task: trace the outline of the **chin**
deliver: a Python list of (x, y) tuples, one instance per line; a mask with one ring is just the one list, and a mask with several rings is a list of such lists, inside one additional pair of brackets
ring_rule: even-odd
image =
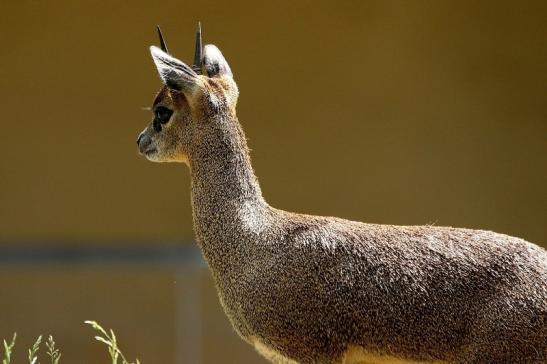
[(144, 155), (146, 159), (152, 162), (161, 163), (183, 163), (188, 164), (187, 158), (176, 157), (170, 156), (164, 156), (160, 155), (156, 152), (152, 152), (154, 153), (150, 153), (144, 154)]
[(146, 155), (145, 158), (149, 161), (159, 163), (165, 162), (165, 161), (153, 155)]
[(158, 155), (157, 151), (152, 151), (148, 152), (143, 152), (145, 153), (140, 152), (141, 156), (145, 157), (148, 161), (157, 162), (164, 162), (163, 157), (162, 159), (160, 155)]

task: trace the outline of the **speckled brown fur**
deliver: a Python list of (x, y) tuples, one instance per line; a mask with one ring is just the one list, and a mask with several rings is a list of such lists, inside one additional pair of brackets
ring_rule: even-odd
[[(547, 254), (545, 250), (521, 239), (486, 231), (430, 226), (401, 226), (368, 224), (331, 217), (312, 216), (287, 212), (269, 206), (264, 200), (252, 168), (245, 137), (235, 113), (238, 91), (230, 72), (184, 79), (180, 90), (162, 90), (166, 97), (159, 101), (176, 112), (161, 132), (155, 132), (149, 127), (142, 133), (149, 133), (157, 150), (149, 159), (156, 161), (183, 161), (190, 167), (194, 226), (197, 240), (214, 278), (222, 305), (234, 328), (243, 339), (254, 345), (274, 362), (325, 363), (350, 362), (346, 354), (353, 347), (366, 353), (411, 361), (465, 363), (547, 363)], [(223, 63), (224, 59), (216, 49), (206, 48), (204, 68), (211, 59)], [(152, 51), (163, 81), (168, 76), (160, 58), (168, 56)]]

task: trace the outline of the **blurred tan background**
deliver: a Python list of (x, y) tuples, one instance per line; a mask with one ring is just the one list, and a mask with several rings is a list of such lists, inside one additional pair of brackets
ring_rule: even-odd
[[(518, 236), (545, 247), (547, 240), (547, 1), (281, 1), (258, 3), (246, 0), (193, 2), (10, 1), (0, 2), (0, 101), (1, 105), (0, 216), (0, 336), (7, 337), (16, 329), (21, 339), (16, 358), (24, 358), (26, 346), (38, 333), (54, 333), (66, 363), (107, 363), (106, 354), (81, 321), (92, 318), (117, 331), (126, 353), (146, 363), (260, 363), (261, 359), (235, 336), (221, 310), (208, 272), (192, 249), (193, 244), (188, 172), (183, 165), (155, 165), (137, 156), (135, 140), (152, 115), (140, 108), (149, 106), (160, 84), (147, 48), (158, 43), (154, 25), (161, 24), (171, 53), (191, 63), (196, 22), (202, 20), (205, 42), (218, 45), (230, 63), (241, 91), (238, 113), (248, 137), (255, 168), (267, 200), (278, 208), (379, 223), (448, 225), (487, 229)], [(163, 252), (179, 248), (192, 258), (168, 260)], [(162, 257), (153, 262), (147, 261), (147, 246)], [(108, 264), (100, 263), (113, 255), (117, 256)]]

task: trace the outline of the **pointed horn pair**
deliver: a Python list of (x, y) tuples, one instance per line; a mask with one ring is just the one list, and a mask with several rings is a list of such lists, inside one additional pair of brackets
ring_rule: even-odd
[[(198, 21), (198, 27), (196, 33), (194, 63), (191, 68), (198, 74), (201, 74), (202, 54), (202, 42), (201, 25)], [(159, 25), (158, 24), (157, 29), (161, 48), (164, 52), (169, 53)]]

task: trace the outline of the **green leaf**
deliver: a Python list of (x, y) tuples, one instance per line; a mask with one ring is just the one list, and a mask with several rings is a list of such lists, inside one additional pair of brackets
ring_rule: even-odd
[[(98, 324), (97, 322), (88, 320), (84, 322), (89, 325), (98, 332), (102, 334), (102, 336), (100, 335), (95, 336), (95, 340), (103, 343), (108, 346), (108, 351), (111, 358), (111, 364), (117, 364), (120, 358), (123, 364), (130, 364), (126, 359), (123, 353), (118, 347), (117, 338), (113, 330), (109, 328), (109, 333)], [(140, 364), (138, 358), (135, 363)]]
[(32, 347), (32, 348), (28, 350), (29, 356), (28, 354), (29, 364), (36, 364), (37, 362), (37, 353), (39, 349), (42, 339), (42, 335), (40, 335), (35, 342)]
[(55, 347), (55, 343), (53, 339), (52, 335), (49, 335), (46, 345), (48, 349), (47, 354), (49, 356), (51, 364), (59, 364), (60, 359), (61, 355), (60, 351)]
[(17, 335), (15, 332), (10, 343), (8, 344), (5, 339), (3, 340), (4, 350), (4, 357), (2, 361), (2, 364), (10, 364), (11, 360), (11, 355), (13, 347), (14, 347)]
[(112, 346), (112, 342), (100, 336), (95, 336), (95, 338), (96, 340), (105, 344), (110, 347)]
[(91, 325), (95, 330), (99, 331), (104, 335), (107, 337), (108, 337), (108, 335), (104, 329), (96, 322), (95, 321), (87, 320), (89, 321), (84, 321), (84, 323)]

